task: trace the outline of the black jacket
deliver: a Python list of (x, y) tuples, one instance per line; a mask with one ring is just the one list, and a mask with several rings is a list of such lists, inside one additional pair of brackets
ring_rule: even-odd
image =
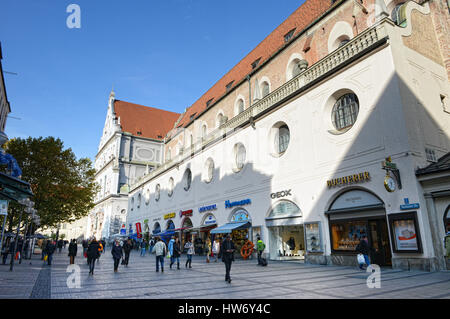
[(68, 248), (69, 252), (68, 256), (76, 256), (77, 254), (77, 244), (73, 242), (70, 243)]
[(173, 257), (180, 257), (181, 253), (180, 242), (174, 242), (173, 245)]
[(369, 248), (368, 244), (365, 240), (361, 240), (359, 244), (358, 244), (356, 248), (356, 252), (360, 253), (364, 255), (369, 255)]
[(64, 241), (63, 240), (59, 240), (57, 243), (58, 248), (62, 248), (64, 243)]
[(131, 246), (128, 242), (124, 242), (123, 247), (122, 247), (125, 254), (129, 254), (132, 249), (132, 244)]
[[(232, 261), (234, 261), (234, 254), (235, 246), (232, 240), (228, 241), (225, 239), (222, 243), (221, 247), (220, 252), (222, 259), (223, 262)], [(230, 249), (234, 251), (232, 252), (227, 252), (227, 250), (231, 250)]]
[(45, 253), (49, 254), (53, 254), (56, 248), (56, 245), (51, 242), (48, 242), (45, 249)]
[(114, 244), (112, 249), (111, 252), (112, 255), (114, 259), (119, 259), (121, 258), (123, 254), (122, 252), (122, 248), (119, 244), (119, 246), (117, 246)]
[(100, 247), (97, 241), (92, 241), (89, 245), (87, 251), (87, 256), (90, 258), (98, 258), (99, 256), (99, 249)]

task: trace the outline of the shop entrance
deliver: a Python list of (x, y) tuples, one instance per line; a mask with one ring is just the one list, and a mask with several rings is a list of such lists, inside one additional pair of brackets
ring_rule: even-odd
[(383, 202), (376, 196), (368, 192), (361, 190), (350, 190), (339, 196), (332, 204), (329, 211), (326, 212), (329, 218), (332, 259), (334, 264), (349, 265), (356, 265), (356, 248), (362, 238), (367, 235), (370, 250), (369, 255), (371, 263), (381, 266), (392, 266), (392, 259), (386, 215)]
[(371, 220), (368, 222), (369, 236), (369, 241), (370, 245), (373, 249), (371, 253), (371, 257), (372, 263), (379, 265), (392, 265), (391, 256), (388, 233), (386, 219), (378, 219), (376, 220)]

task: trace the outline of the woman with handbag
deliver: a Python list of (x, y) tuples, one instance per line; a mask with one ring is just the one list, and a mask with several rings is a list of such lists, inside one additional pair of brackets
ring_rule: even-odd
[(68, 250), (69, 251), (68, 255), (70, 258), (70, 264), (74, 264), (75, 257), (77, 254), (77, 244), (75, 239), (72, 239), (69, 245)]
[(363, 235), (360, 241), (355, 250), (358, 253), (357, 258), (360, 270), (364, 270), (364, 265), (365, 263), (367, 267), (370, 266), (369, 255), (368, 257), (370, 248), (368, 244), (367, 236)]

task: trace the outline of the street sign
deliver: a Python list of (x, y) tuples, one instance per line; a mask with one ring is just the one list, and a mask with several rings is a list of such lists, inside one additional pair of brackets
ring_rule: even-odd
[(4, 200), (0, 200), (0, 216), (7, 216), (8, 214), (8, 201)]
[(420, 207), (419, 203), (409, 203), (409, 198), (404, 198), (404, 205), (400, 205), (400, 209), (403, 210), (416, 209), (420, 208)]

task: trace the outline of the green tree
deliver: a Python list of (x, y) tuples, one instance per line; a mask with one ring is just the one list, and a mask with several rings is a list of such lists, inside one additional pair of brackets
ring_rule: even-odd
[[(70, 223), (87, 215), (94, 206), (93, 200), (98, 188), (94, 179), (95, 171), (89, 158), (82, 158), (78, 160), (70, 148), (64, 150), (64, 144), (59, 138), (49, 137), (34, 138), (30, 137), (26, 139), (17, 138), (9, 140), (4, 146), (6, 152), (14, 156), (22, 170), (22, 179), (30, 184), (34, 195), (32, 199), (35, 203), (35, 207), (41, 220), (41, 228), (55, 227), (61, 223)], [(9, 228), (14, 227), (14, 220), (18, 220), (18, 208), (12, 205)]]

